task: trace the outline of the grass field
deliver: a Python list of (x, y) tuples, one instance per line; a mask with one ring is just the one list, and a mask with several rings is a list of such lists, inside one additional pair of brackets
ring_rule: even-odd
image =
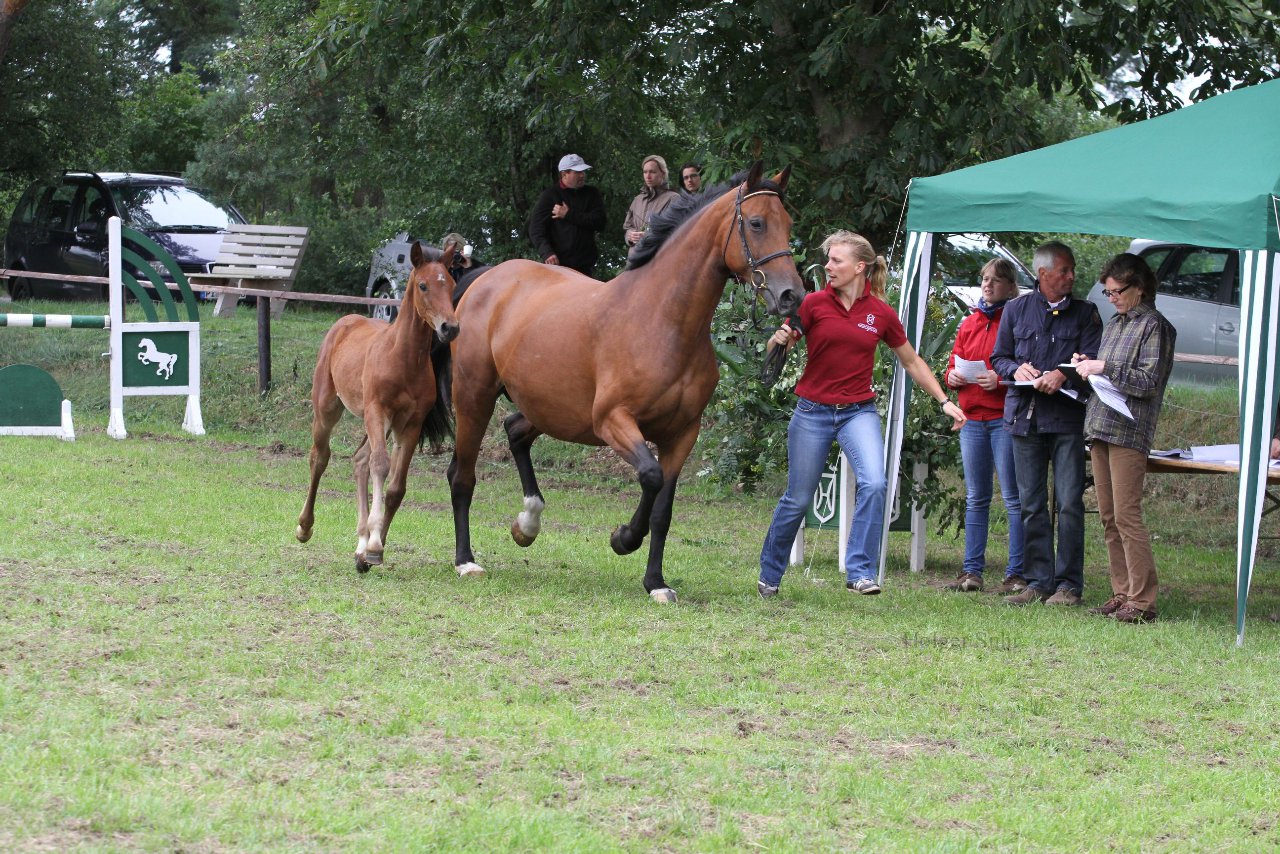
[[(757, 554), (777, 491), (737, 495), (691, 477), (679, 494), (666, 565), (681, 604), (657, 607), (642, 592), (643, 555), (614, 556), (607, 534), (633, 510), (637, 488), (605, 455), (548, 444), (535, 447), (549, 504), (539, 542), (521, 551), (505, 533), (518, 506), (518, 479), (499, 451), (485, 454), (473, 517), (476, 552), (491, 574), (464, 580), (454, 576), (444, 456), (416, 456), (408, 498), (390, 533), (386, 565), (362, 577), (353, 572), (354, 505), (349, 462), (336, 458), (322, 487), (315, 539), (303, 546), (292, 535), (305, 484), (309, 364), (331, 315), (292, 314), (274, 327), (276, 388), (263, 400), (255, 395), (253, 319), (245, 316), (205, 324), (205, 438), (183, 435), (178, 400), (134, 399), (125, 406), (130, 440), (106, 439), (106, 373), (101, 332), (0, 330), (0, 365), (31, 360), (55, 372), (76, 409), (77, 442), (5, 437), (0, 444), (0, 477), (10, 510), (0, 549), (0, 848), (7, 850), (624, 850), (1255, 850), (1280, 846), (1280, 738), (1275, 730), (1280, 609), (1273, 553), (1265, 549), (1256, 575), (1245, 648), (1233, 647), (1234, 491), (1213, 479), (1153, 477), (1148, 507), (1162, 580), (1160, 623), (1131, 628), (1075, 611), (1006, 608), (991, 594), (953, 595), (936, 589), (959, 565), (961, 541), (935, 530), (924, 574), (906, 572), (907, 535), (892, 534), (889, 585), (881, 597), (851, 597), (842, 590), (830, 534), (817, 536), (811, 570), (793, 569), (776, 601), (754, 597)], [(1180, 446), (1231, 429), (1231, 393), (1177, 389), (1167, 408), (1161, 436)], [(1089, 519), (1086, 604), (1106, 598), (1105, 559), (1095, 517)]]

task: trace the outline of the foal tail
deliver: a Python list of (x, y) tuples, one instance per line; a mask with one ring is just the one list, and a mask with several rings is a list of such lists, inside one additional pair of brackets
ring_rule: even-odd
[(435, 403), (425, 418), (419, 446), (420, 451), (428, 440), (435, 446), (454, 436), (454, 426), (451, 373), (451, 350), (449, 345), (440, 341), (433, 333), (433, 341), (430, 359), (436, 382), (437, 393)]

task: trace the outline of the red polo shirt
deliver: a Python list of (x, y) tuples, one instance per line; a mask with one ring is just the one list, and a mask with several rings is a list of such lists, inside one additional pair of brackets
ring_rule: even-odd
[(799, 310), (808, 348), (808, 355), (804, 372), (795, 390), (798, 395), (821, 404), (858, 403), (873, 399), (872, 381), (876, 344), (882, 340), (892, 349), (907, 342), (905, 330), (893, 309), (881, 299), (866, 292), (846, 310), (833, 290), (828, 287), (806, 296)]

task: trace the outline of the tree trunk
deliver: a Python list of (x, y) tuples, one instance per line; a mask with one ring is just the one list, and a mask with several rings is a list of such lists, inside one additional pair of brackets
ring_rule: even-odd
[(28, 4), (29, 0), (3, 0), (0, 10), (0, 66), (2, 66), (11, 39), (12, 31), (17, 19)]

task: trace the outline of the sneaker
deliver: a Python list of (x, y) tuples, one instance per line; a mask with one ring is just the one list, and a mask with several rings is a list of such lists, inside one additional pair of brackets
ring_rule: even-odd
[(1035, 603), (1043, 602), (1049, 598), (1049, 594), (1044, 593), (1033, 587), (1027, 586), (1021, 591), (1013, 595), (1007, 596), (1003, 599), (1004, 603), (1013, 606), (1023, 606)]
[(951, 591), (962, 592), (974, 592), (983, 590), (983, 581), (982, 576), (975, 573), (967, 572), (962, 572), (955, 581), (944, 585), (944, 589)]
[(1045, 605), (1078, 606), (1081, 602), (1081, 595), (1064, 586), (1059, 588), (1052, 596), (1045, 600)]
[(863, 578), (846, 584), (846, 589), (851, 592), (855, 592), (864, 595), (875, 595), (881, 593), (881, 588), (874, 580), (867, 578)]
[(1003, 595), (1018, 593), (1026, 589), (1028, 585), (1026, 580), (1023, 576), (1015, 574), (1006, 576), (1003, 582), (995, 592)]
[(1120, 622), (1132, 624), (1146, 623), (1153, 621), (1157, 618), (1157, 612), (1154, 610), (1144, 610), (1131, 603), (1126, 603), (1113, 614), (1114, 619)]
[(1101, 606), (1089, 609), (1088, 613), (1104, 616), (1112, 616), (1123, 607), (1127, 600), (1123, 594), (1115, 594)]
[(768, 585), (762, 581), (757, 581), (757, 593), (761, 599), (769, 599), (777, 596), (779, 592), (779, 587)]

